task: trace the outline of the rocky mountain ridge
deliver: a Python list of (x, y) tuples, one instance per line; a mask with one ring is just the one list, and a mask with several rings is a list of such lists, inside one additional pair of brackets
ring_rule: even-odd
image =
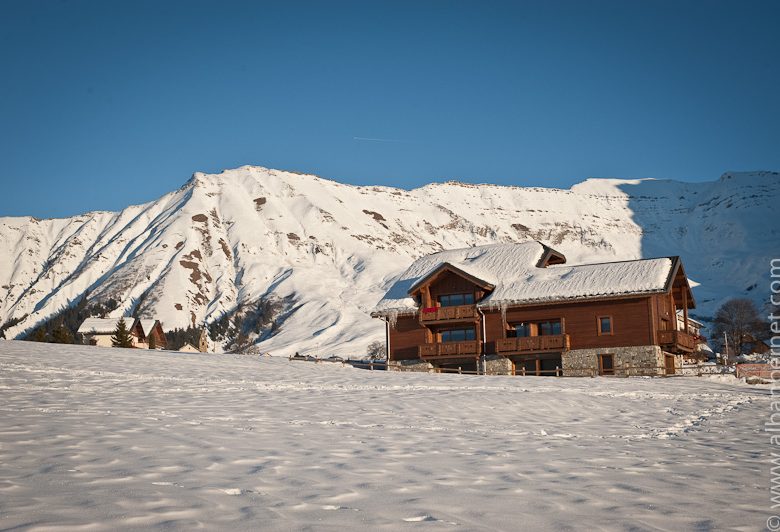
[(118, 300), (116, 313), (160, 318), (167, 328), (213, 323), (240, 308), (275, 308), (276, 315), (259, 319), (268, 327), (249, 339), (273, 354), (314, 351), (326, 354), (360, 354), (372, 340), (383, 339), (382, 323), (369, 317), (370, 310), (398, 274), (417, 256), (439, 250), (497, 242), (540, 240), (566, 254), (569, 264), (674, 255), (682, 256), (688, 276), (699, 285), (695, 290), (698, 306), (693, 315), (706, 318), (728, 297), (749, 296), (761, 304), (768, 292), (768, 263), (780, 249), (780, 224), (774, 210), (780, 199), (780, 174), (772, 172), (729, 173), (714, 182), (690, 183), (662, 180), (589, 179), (568, 189), (527, 188), (453, 182), (430, 184), (412, 191), (378, 186), (351, 186), (309, 175), (248, 166), (215, 174), (196, 173), (183, 187), (147, 204), (131, 206), (119, 212), (93, 212), (68, 218), (41, 220), (29, 217), (0, 217), (0, 324), (19, 321), (5, 330), (6, 338), (21, 337), (36, 324), (87, 296), (92, 301)]

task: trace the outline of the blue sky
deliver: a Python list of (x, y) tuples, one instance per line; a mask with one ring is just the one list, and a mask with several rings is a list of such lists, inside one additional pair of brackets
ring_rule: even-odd
[(650, 177), (709, 181), (730, 170), (780, 169), (780, 2), (695, 1), (653, 2), (469, 2), (461, 1), (323, 2), (0, 1), (0, 215), (61, 216), (149, 201), (181, 185), (195, 171), (213, 172), (248, 164), (314, 173), (348, 183), (392, 185), (407, 188), (445, 179), (518, 185), (567, 187), (589, 176)]

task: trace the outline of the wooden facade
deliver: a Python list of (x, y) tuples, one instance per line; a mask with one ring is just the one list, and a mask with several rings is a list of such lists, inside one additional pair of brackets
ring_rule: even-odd
[[(445, 264), (411, 287), (409, 293), (419, 305), (417, 311), (398, 314), (393, 321), (387, 320), (388, 362), (414, 361), (427, 362), (435, 367), (479, 365), (480, 359), (502, 357), (511, 361), (515, 372), (542, 374), (560, 370), (565, 354), (578, 350), (659, 346), (664, 353), (674, 356), (693, 352), (696, 348), (695, 336), (677, 318), (677, 311), (681, 309), (685, 320), (693, 299), (680, 259), (675, 257), (666, 290), (653, 293), (631, 293), (610, 297), (596, 297), (529, 304), (513, 304), (489, 306), (478, 304), (491, 294), (492, 285)], [(546, 267), (552, 259), (557, 264), (566, 259), (555, 251), (540, 262), (539, 267)]]
[(139, 347), (148, 348), (151, 342), (151, 338), (154, 337), (154, 345), (156, 349), (167, 349), (167, 339), (161, 324), (159, 320), (138, 320), (142, 325), (142, 331), (143, 335), (139, 340)]

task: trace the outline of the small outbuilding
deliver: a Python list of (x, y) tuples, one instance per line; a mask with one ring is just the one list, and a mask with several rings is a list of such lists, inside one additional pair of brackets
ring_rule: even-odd
[(200, 351), (199, 349), (194, 346), (190, 343), (185, 343), (182, 347), (178, 349), (178, 352), (191, 353), (199, 353)]

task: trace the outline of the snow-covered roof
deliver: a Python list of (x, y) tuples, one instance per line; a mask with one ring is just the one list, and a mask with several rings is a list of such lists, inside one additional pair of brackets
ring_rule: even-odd
[(198, 348), (190, 343), (186, 343), (177, 351), (182, 352), (191, 352), (195, 353), (200, 352)]
[(128, 329), (131, 330), (136, 320), (136, 318), (126, 316), (122, 318), (87, 318), (80, 326), (77, 332), (84, 334), (113, 334), (120, 319), (124, 319)]
[(495, 287), (487, 297), (477, 304), (481, 307), (491, 307), (512, 304), (521, 304), (660, 292), (665, 291), (675, 262), (670, 257), (593, 264), (571, 265), (565, 264), (543, 267), (538, 264), (548, 249), (538, 241), (516, 244), (499, 244), (445, 251), (422, 257), (416, 261), (402, 274), (372, 311), (378, 315), (416, 311), (418, 307), (409, 292), (443, 265), (450, 265)]
[(158, 320), (152, 319), (139, 319), (140, 324), (144, 335), (147, 337), (154, 327)]

